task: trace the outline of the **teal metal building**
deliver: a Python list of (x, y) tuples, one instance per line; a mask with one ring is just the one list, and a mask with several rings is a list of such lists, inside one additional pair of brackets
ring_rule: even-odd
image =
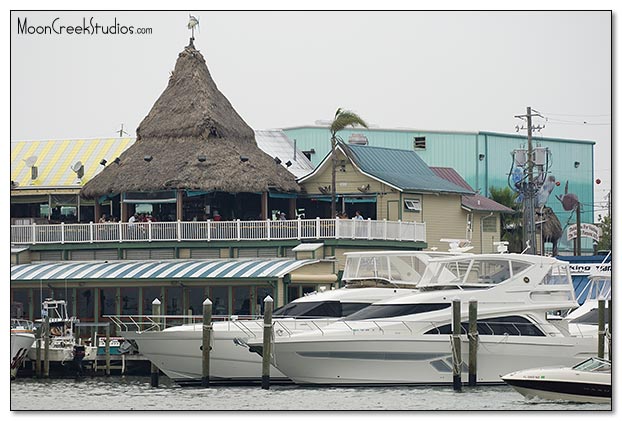
[[(425, 131), (406, 129), (354, 128), (341, 130), (338, 135), (347, 143), (410, 150), (415, 150), (429, 166), (454, 168), (476, 191), (480, 191), (482, 195), (488, 196), (490, 187), (507, 187), (513, 162), (512, 153), (515, 149), (527, 148), (527, 136), (481, 131), (477, 132)], [(543, 137), (537, 133), (532, 139), (533, 145), (549, 149), (551, 157), (549, 171), (560, 183), (552, 192), (546, 204), (554, 210), (564, 228), (576, 222), (574, 212), (564, 210), (556, 196), (563, 196), (566, 180), (568, 184), (568, 192), (576, 194), (582, 204), (581, 222), (594, 223), (593, 205), (594, 201), (594, 141)], [(330, 132), (328, 126), (300, 126), (282, 129), (295, 143), (296, 147), (308, 156), (315, 166), (330, 152)], [(560, 251), (572, 251), (572, 243), (567, 241), (566, 232), (559, 243)], [(591, 239), (583, 239), (582, 248), (586, 250), (592, 249)]]

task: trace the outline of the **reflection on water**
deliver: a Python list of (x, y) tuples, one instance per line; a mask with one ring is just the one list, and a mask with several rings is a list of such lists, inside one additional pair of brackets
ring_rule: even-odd
[(209, 388), (180, 388), (161, 376), (159, 388), (152, 388), (148, 377), (113, 376), (108, 378), (102, 377), (79, 380), (67, 379), (54, 379), (40, 380), (21, 378), (11, 382), (11, 410), (249, 410), (417, 410), (421, 411), (450, 410), (470, 411), (477, 410), (563, 411), (611, 411), (611, 405), (583, 404), (527, 400), (508, 386), (490, 386), (471, 388), (465, 387), (462, 392), (454, 392), (451, 387), (367, 387), (349, 388), (281, 386), (273, 386), (268, 390), (262, 390), (260, 386), (213, 386)]

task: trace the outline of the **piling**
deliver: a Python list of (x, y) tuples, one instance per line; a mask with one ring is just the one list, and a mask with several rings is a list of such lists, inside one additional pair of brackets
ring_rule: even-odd
[(459, 299), (455, 299), (452, 303), (453, 316), (452, 329), (452, 344), (453, 386), (454, 391), (462, 391), (461, 372), (462, 361), (461, 350), (461, 340), (460, 336), (461, 332), (461, 304)]
[(42, 374), (41, 355), (41, 343), (43, 330), (43, 326), (39, 326), (35, 333), (36, 337), (35, 370), (35, 374), (37, 378), (41, 378)]
[(598, 300), (598, 358), (604, 358), (605, 331), (605, 300)]
[(211, 346), (210, 348), (212, 324), (212, 303), (207, 297), (203, 303), (203, 306), (202, 346), (202, 387), (210, 387), (210, 354)]
[(609, 360), (612, 361), (612, 331), (613, 333), (612, 326), (612, 301), (611, 299), (607, 301), (608, 311), (608, 333), (609, 331), (608, 340)]
[(469, 340), (469, 365), (468, 386), (477, 386), (477, 353), (479, 337), (478, 338), (477, 321), (477, 301), (471, 300), (469, 303), (469, 334), (468, 332)]
[[(154, 320), (156, 320), (156, 330), (160, 331), (159, 317), (161, 313), (161, 302), (156, 297), (152, 303), (152, 315), (154, 316)], [(159, 387), (159, 370), (156, 365), (152, 361), (151, 366), (151, 387)]]
[(109, 322), (106, 328), (106, 332), (105, 353), (105, 357), (106, 365), (105, 370), (106, 376), (110, 376), (111, 368), (110, 346), (110, 326)]
[(49, 354), (50, 342), (50, 328), (49, 315), (46, 314), (44, 321), (44, 353), (43, 376), (45, 378), (49, 378), (50, 368)]
[(263, 341), (262, 364), (262, 389), (268, 390), (270, 382), (270, 361), (271, 351), (270, 347), (272, 335), (272, 322), (273, 300), (269, 295), (264, 300), (264, 318)]

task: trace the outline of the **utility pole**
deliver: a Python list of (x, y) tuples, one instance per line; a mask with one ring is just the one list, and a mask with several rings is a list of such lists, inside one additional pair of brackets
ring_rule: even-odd
[(524, 115), (514, 116), (518, 118), (526, 118), (527, 124), (527, 133), (528, 147), (525, 167), (527, 171), (527, 182), (521, 183), (521, 190), (523, 194), (523, 241), (530, 246), (525, 253), (532, 254), (537, 254), (536, 240), (535, 217), (535, 199), (538, 187), (534, 181), (534, 151), (532, 141), (532, 117), (537, 115), (541, 117), (539, 113), (533, 114), (531, 107), (527, 107), (527, 113)]

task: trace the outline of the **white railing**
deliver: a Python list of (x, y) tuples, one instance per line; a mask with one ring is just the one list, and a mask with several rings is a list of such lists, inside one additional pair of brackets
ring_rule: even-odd
[(426, 241), (426, 227), (424, 223), (381, 220), (325, 219), (314, 219), (247, 221), (213, 221), (122, 223), (52, 224), (11, 225), (11, 244), (55, 244), (78, 243), (134, 242), (180, 241), (227, 241), (313, 239), (359, 239), (405, 241)]

